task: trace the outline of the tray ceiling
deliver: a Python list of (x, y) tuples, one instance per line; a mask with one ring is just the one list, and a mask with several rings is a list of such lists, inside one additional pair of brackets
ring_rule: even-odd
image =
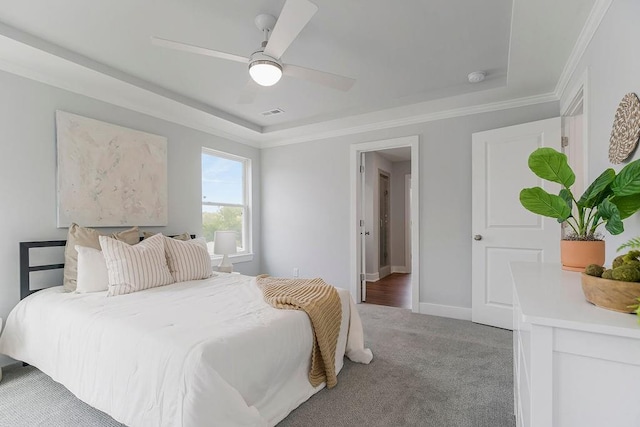
[[(553, 92), (556, 84), (593, 5), (594, 0), (544, 0), (533, 2), (502, 0), (471, 1), (465, 0), (408, 0), (401, 3), (382, 0), (314, 0), (320, 9), (282, 57), (285, 62), (356, 78), (354, 88), (345, 93), (286, 77), (273, 87), (261, 88), (254, 103), (249, 105), (238, 104), (238, 97), (249, 78), (244, 64), (160, 48), (151, 44), (150, 37), (154, 35), (248, 57), (259, 46), (262, 36), (252, 21), (258, 13), (270, 13), (277, 17), (283, 5), (284, 0), (215, 0), (127, 0), (103, 1), (61, 0), (54, 2), (42, 0), (5, 0), (0, 11), (0, 35), (15, 44), (0, 43), (0, 58), (5, 62), (35, 68), (37, 61), (24, 62), (24, 55), (16, 55), (16, 46), (45, 51), (49, 57), (58, 55), (69, 61), (143, 88), (253, 133), (268, 134), (389, 109), (394, 109), (475, 93), (494, 93), (493, 99), (510, 99)], [(477, 70), (487, 71), (487, 80), (478, 84), (469, 84), (466, 74)], [(261, 112), (280, 108), (285, 113), (265, 116)], [(67, 54), (56, 53), (57, 47)]]

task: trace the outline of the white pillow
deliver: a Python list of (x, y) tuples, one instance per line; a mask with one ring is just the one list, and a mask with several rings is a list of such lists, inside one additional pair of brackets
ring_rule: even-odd
[(106, 236), (100, 236), (100, 242), (106, 263), (109, 279), (108, 296), (121, 295), (170, 284), (174, 282), (167, 265), (164, 248), (164, 236), (157, 234), (132, 246)]
[(205, 279), (213, 275), (212, 263), (207, 248), (207, 244), (204, 238), (199, 238), (185, 241), (179, 240), (173, 238), (165, 237), (165, 247), (168, 266), (173, 277), (176, 282)]
[(78, 254), (77, 261), (77, 283), (76, 292), (82, 293), (106, 291), (109, 283), (106, 262), (102, 251), (92, 248), (79, 245), (74, 246)]

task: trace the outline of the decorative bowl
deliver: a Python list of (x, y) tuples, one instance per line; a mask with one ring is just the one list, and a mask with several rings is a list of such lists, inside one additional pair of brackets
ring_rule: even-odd
[(634, 305), (638, 304), (637, 298), (640, 297), (640, 282), (630, 282), (613, 280), (592, 276), (582, 273), (582, 287), (586, 300), (599, 307), (619, 312), (627, 313), (631, 313), (635, 311)]

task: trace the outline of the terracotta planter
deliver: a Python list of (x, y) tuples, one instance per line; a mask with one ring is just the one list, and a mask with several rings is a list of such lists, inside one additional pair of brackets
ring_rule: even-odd
[(572, 271), (578, 271), (583, 272), (586, 266), (593, 264), (603, 266), (605, 261), (605, 242), (601, 240), (599, 241), (583, 241), (561, 240), (561, 255), (562, 269)]

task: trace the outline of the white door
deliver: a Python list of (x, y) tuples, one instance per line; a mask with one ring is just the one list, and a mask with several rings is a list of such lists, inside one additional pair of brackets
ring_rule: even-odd
[(559, 192), (559, 186), (542, 180), (533, 174), (528, 167), (528, 155), (539, 147), (551, 147), (561, 151), (561, 122), (559, 117), (535, 122), (477, 133), (472, 136), (472, 242), (472, 320), (475, 322), (513, 330), (512, 305), (512, 282), (509, 264), (512, 261), (559, 262), (560, 224), (554, 219), (533, 214), (523, 208), (519, 201), (520, 190), (527, 187), (539, 186), (552, 193)]

